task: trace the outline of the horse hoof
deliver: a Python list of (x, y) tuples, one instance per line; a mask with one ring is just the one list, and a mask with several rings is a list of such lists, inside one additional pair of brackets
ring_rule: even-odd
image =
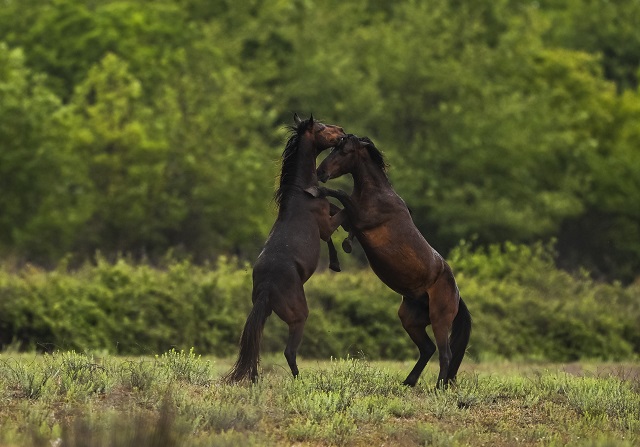
[(329, 266), (330, 270), (334, 271), (335, 272), (341, 272), (341, 267), (338, 265), (334, 264), (330, 264)]
[(342, 247), (345, 253), (351, 253), (352, 251), (352, 245), (349, 239), (345, 239), (342, 243)]

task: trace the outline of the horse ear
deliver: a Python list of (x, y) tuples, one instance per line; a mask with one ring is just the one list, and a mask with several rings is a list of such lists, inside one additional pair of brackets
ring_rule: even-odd
[(314, 121), (313, 115), (311, 114), (309, 119), (308, 122), (308, 127), (311, 128), (313, 127)]
[(366, 137), (362, 137), (361, 139), (360, 137), (360, 142), (362, 143), (364, 147), (375, 147), (375, 146), (370, 138)]
[(294, 112), (294, 122), (296, 126), (300, 124), (302, 121), (296, 112), (295, 114)]

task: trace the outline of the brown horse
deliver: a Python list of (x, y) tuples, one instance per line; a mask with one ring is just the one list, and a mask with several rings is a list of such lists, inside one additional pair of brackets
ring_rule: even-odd
[[(354, 188), (350, 197), (346, 192), (319, 188), (318, 193), (336, 197), (342, 204), (347, 215), (351, 230), (361, 245), (374, 272), (389, 287), (403, 297), (398, 313), (404, 328), (419, 349), (419, 359), (404, 383), (411, 386), (415, 385), (427, 362), (438, 347), (440, 367), (437, 386), (442, 387), (454, 382), (470, 336), (471, 328), (471, 316), (461, 297), (451, 269), (441, 255), (431, 247), (416, 227), (405, 203), (392, 188), (386, 173), (386, 165), (380, 152), (368, 138), (360, 138), (350, 135), (341, 142), (320, 165), (317, 171), (319, 179), (324, 182), (348, 173), (353, 176)], [(426, 333), (426, 327), (431, 323), (436, 341), (436, 346)]]
[(241, 336), (239, 356), (233, 368), (225, 377), (228, 382), (237, 382), (247, 378), (255, 381), (258, 375), (259, 353), (263, 330), (267, 317), (273, 312), (289, 325), (289, 335), (284, 354), (294, 377), (298, 375), (296, 360), (297, 350), (302, 340), (303, 331), (308, 314), (308, 309), (303, 285), (315, 271), (319, 260), (321, 239), (328, 242), (332, 233), (340, 223), (342, 213), (332, 217), (330, 213), (330, 202), (324, 198), (315, 198), (304, 192), (307, 188), (318, 185), (316, 170), (316, 157), (322, 151), (336, 145), (345, 135), (341, 127), (323, 124), (312, 117), (303, 121), (294, 115), (295, 126), (291, 127), (292, 134), (287, 143), (282, 156), (282, 167), (279, 187), (276, 192), (275, 199), (278, 206), (278, 215), (265, 244), (254, 265), (253, 272), (253, 290), (252, 295), (253, 307), (248, 317)]

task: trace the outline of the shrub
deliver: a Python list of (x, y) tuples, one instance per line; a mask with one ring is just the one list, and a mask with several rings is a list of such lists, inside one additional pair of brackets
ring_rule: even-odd
[[(179, 378), (190, 382), (206, 376), (206, 365), (197, 363), (194, 352), (224, 356), (236, 354), (238, 340), (251, 305), (251, 281), (250, 266), (222, 256), (215, 265), (199, 266), (187, 261), (167, 260), (162, 267), (133, 263), (123, 258), (111, 264), (103, 259), (70, 272), (63, 264), (53, 272), (26, 267), (18, 272), (0, 267), (0, 347), (22, 350), (74, 350), (78, 352), (100, 351), (129, 355), (152, 354), (174, 350), (162, 361), (173, 362), (177, 374), (194, 374)], [(552, 247), (540, 244), (529, 246), (508, 244), (475, 250), (463, 242), (449, 257), (461, 292), (469, 308), (474, 321), (469, 353), (474, 358), (539, 359), (566, 361), (584, 358), (620, 360), (637, 358), (640, 353), (640, 287), (595, 282), (585, 273), (572, 275), (555, 267)], [(389, 289), (368, 269), (337, 273), (318, 271), (305, 286), (310, 310), (300, 355), (309, 358), (361, 356), (371, 359), (414, 359), (418, 351), (402, 328), (397, 315), (400, 297)], [(282, 352), (286, 343), (287, 326), (273, 315), (264, 332), (262, 352)]]

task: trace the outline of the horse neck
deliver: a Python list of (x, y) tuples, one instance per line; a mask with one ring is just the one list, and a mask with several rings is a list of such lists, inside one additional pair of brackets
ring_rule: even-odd
[(300, 141), (297, 151), (297, 156), (295, 164), (296, 170), (292, 184), (300, 187), (304, 189), (318, 184), (316, 169), (316, 147), (310, 139), (303, 136)]
[(303, 137), (300, 141), (296, 150), (295, 159), (290, 172), (288, 172), (288, 181), (280, 187), (284, 192), (280, 203), (279, 216), (286, 215), (289, 209), (298, 209), (297, 205), (288, 206), (292, 202), (300, 199), (304, 195), (292, 192), (296, 189), (299, 193), (310, 187), (318, 184), (316, 169), (316, 148), (312, 141)]
[(354, 180), (354, 195), (359, 196), (363, 195), (367, 196), (377, 191), (390, 189), (391, 185), (388, 178), (383, 170), (368, 157), (355, 165), (357, 166), (352, 173)]

